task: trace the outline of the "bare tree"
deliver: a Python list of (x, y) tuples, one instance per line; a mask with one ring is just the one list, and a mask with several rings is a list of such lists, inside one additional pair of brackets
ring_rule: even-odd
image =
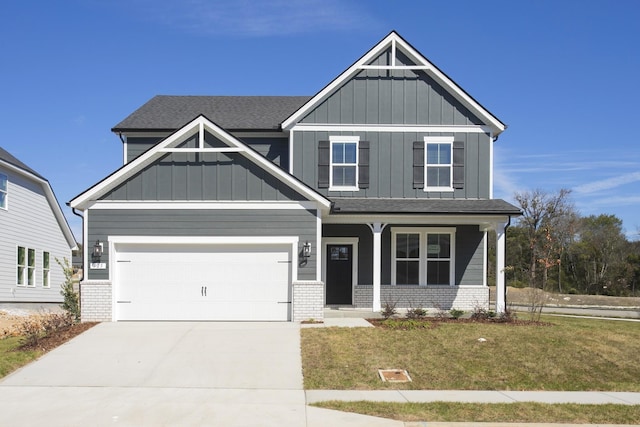
[[(531, 287), (540, 287), (544, 289), (547, 285), (549, 269), (554, 266), (559, 266), (562, 252), (571, 238), (577, 218), (574, 206), (569, 200), (570, 190), (564, 189), (559, 190), (557, 194), (550, 194), (538, 189), (528, 192), (516, 193), (515, 198), (523, 211), (523, 215), (519, 220), (519, 225), (526, 230), (530, 252), (529, 267), (529, 283)], [(537, 277), (538, 263), (542, 269), (542, 278)]]

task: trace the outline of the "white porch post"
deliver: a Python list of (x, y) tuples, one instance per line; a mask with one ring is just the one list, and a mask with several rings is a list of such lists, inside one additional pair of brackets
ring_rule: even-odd
[(501, 314), (505, 313), (506, 306), (505, 297), (505, 246), (506, 242), (505, 223), (495, 223), (496, 241), (496, 305), (495, 310), (497, 314)]
[(368, 224), (373, 233), (373, 295), (372, 312), (381, 312), (381, 238), (381, 234), (387, 224), (376, 223)]

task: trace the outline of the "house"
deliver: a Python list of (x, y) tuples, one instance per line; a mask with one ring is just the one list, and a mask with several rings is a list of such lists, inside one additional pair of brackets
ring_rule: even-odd
[(61, 285), (65, 280), (64, 272), (55, 260), (71, 259), (71, 252), (76, 246), (75, 239), (54, 194), (49, 182), (42, 176), (5, 150), (0, 147), (0, 221), (2, 228), (0, 235), (0, 305), (6, 307), (39, 307), (46, 308), (49, 303), (60, 304), (63, 298), (60, 293)]
[(400, 307), (488, 308), (487, 258), (488, 232), (496, 233), (498, 312), (504, 311), (504, 261), (505, 229), (520, 209), (493, 197), (493, 144), (506, 126), (401, 37), (393, 31), (315, 95), (306, 97), (280, 96), (156, 96), (112, 128), (123, 143), (123, 167), (70, 201), (70, 206), (83, 212), (86, 274), (82, 286), (82, 315), (85, 320), (285, 320), (322, 319), (325, 306), (347, 306), (378, 311), (388, 302)]

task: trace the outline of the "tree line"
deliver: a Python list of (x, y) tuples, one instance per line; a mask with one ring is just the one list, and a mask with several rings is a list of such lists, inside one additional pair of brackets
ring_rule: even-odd
[[(570, 190), (563, 189), (556, 193), (534, 190), (515, 194), (515, 199), (523, 213), (507, 230), (506, 280), (508, 286), (537, 288), (560, 293), (594, 294), (618, 296), (640, 296), (640, 241), (630, 241), (624, 233), (622, 221), (614, 215), (605, 214), (585, 216), (579, 214), (570, 199)], [(490, 268), (496, 264), (489, 262)]]

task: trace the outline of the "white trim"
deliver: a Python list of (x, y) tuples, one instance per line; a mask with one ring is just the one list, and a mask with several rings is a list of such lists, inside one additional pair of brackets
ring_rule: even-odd
[(487, 287), (487, 278), (488, 270), (487, 272), (488, 254), (488, 236), (486, 228), (485, 230), (482, 230), (483, 234), (483, 286)]
[(128, 161), (127, 156), (128, 158), (128, 148), (127, 137), (125, 136), (123, 136), (122, 144), (123, 154), (123, 165), (127, 163)]
[(116, 244), (180, 244), (203, 245), (228, 244), (286, 244), (297, 245), (299, 241), (299, 236), (134, 236), (108, 236), (107, 240), (111, 243)]
[(288, 172), (293, 175), (293, 153), (294, 135), (294, 131), (293, 128), (290, 132), (289, 137), (289, 159)]
[[(454, 192), (453, 183), (453, 148), (454, 136), (424, 136), (424, 174), (423, 178), (424, 182), (424, 192)], [(428, 151), (428, 144), (445, 144), (449, 145), (449, 154), (450, 160), (449, 164), (434, 164), (430, 166), (427, 161)], [(449, 167), (449, 186), (434, 186), (430, 187), (427, 185), (428, 179), (428, 167), (439, 168)]]
[(494, 142), (493, 135), (491, 132), (489, 135), (489, 148), (490, 162), (489, 167), (490, 165), (489, 180), (489, 199), (493, 199), (494, 195)]
[(359, 238), (355, 237), (324, 237), (322, 240), (322, 261), (321, 265), (322, 277), (321, 275), (322, 281), (325, 285), (324, 305), (326, 305), (326, 293), (327, 251), (327, 245), (352, 245), (353, 248), (352, 253), (352, 282), (351, 286), (352, 290), (352, 296), (351, 298), (353, 306), (355, 295), (355, 287), (358, 283), (358, 264), (359, 242)]
[(73, 199), (69, 204), (72, 208), (86, 209), (89, 202), (100, 197), (159, 158), (162, 154), (161, 150), (169, 148), (174, 144), (198, 133), (201, 126), (231, 147), (238, 148), (244, 156), (296, 191), (321, 205), (327, 211), (330, 207), (331, 203), (328, 199), (304, 184), (258, 153), (250, 149), (241, 141), (201, 115), (150, 149), (97, 184)]
[[(456, 286), (455, 267), (456, 251), (455, 253), (456, 227), (391, 227), (391, 284), (396, 287), (396, 238), (397, 234), (419, 234), (419, 256), (416, 261), (419, 262), (419, 286), (443, 286), (442, 284), (432, 285), (427, 284), (427, 267), (429, 259), (427, 256), (427, 236), (430, 234), (446, 234), (450, 235), (449, 258), (446, 258), (450, 264), (449, 275), (449, 282), (448, 286)], [(441, 260), (444, 258), (433, 258), (430, 260)], [(411, 286), (416, 284), (407, 284)]]
[(341, 215), (333, 214), (323, 218), (324, 224), (358, 224), (378, 222), (388, 223), (400, 225), (405, 224), (418, 224), (422, 223), (436, 225), (478, 225), (481, 229), (488, 228), (492, 229), (495, 222), (507, 222), (510, 215), (506, 214), (502, 215), (421, 215), (417, 214), (389, 215), (378, 214), (362, 215), (355, 215), (347, 214)]
[(452, 126), (448, 125), (416, 125), (370, 124), (312, 124), (298, 123), (291, 128), (291, 131), (317, 131), (372, 132), (426, 132), (467, 133), (490, 133), (490, 128), (486, 126), (478, 125)]
[(316, 255), (316, 281), (322, 277), (322, 262), (325, 257), (324, 252), (320, 253), (318, 246), (322, 243), (322, 221), (321, 214), (320, 210), (316, 210), (316, 251), (318, 252)]
[(126, 210), (149, 209), (178, 210), (301, 210), (318, 209), (318, 204), (315, 202), (302, 201), (298, 202), (247, 202), (240, 201), (230, 202), (208, 202), (194, 201), (190, 202), (178, 201), (168, 201), (164, 202), (152, 201), (98, 201), (89, 205), (87, 209), (94, 209), (98, 210), (111, 209)]
[[(329, 185), (328, 191), (360, 191), (358, 182), (359, 174), (359, 146), (360, 136), (350, 136), (330, 135), (329, 138)], [(334, 144), (338, 144), (343, 143), (350, 144), (355, 143), (355, 163), (342, 163), (334, 164), (333, 159), (333, 150)], [(333, 184), (333, 172), (334, 166), (340, 166), (355, 167), (355, 184), (352, 186), (337, 186)]]
[(472, 98), (460, 87), (405, 41), (394, 30), (392, 32), (318, 93), (284, 121), (281, 125), (283, 129), (290, 129), (310, 111), (324, 100), (332, 93), (358, 72), (371, 61), (390, 46), (399, 46), (404, 53), (420, 66), (428, 67), (425, 72), (440, 84), (473, 113), (491, 125), (496, 136), (505, 129), (505, 125)]

